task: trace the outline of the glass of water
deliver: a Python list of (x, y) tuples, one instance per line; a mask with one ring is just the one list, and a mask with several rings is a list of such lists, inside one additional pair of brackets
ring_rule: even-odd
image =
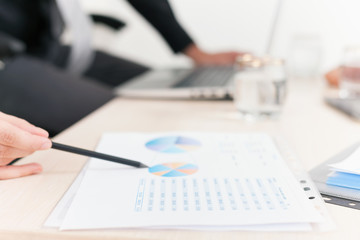
[(322, 49), (322, 45), (319, 35), (299, 35), (293, 36), (290, 44), (289, 55), (287, 61), (287, 65), (289, 73), (292, 78), (308, 79), (316, 78), (319, 74), (319, 69), (321, 61)]
[(265, 117), (271, 117), (278, 116), (282, 109), (286, 95), (286, 76), (284, 64), (282, 60), (270, 58), (254, 58), (250, 59), (245, 56), (242, 60), (241, 58), (238, 63), (239, 67), (239, 71), (234, 77), (234, 102), (237, 109), (243, 116), (244, 118), (249, 120), (262, 118)]
[(339, 81), (340, 85), (340, 97), (345, 98), (360, 98), (360, 46), (349, 47), (345, 48), (342, 62), (340, 70), (340, 77)]

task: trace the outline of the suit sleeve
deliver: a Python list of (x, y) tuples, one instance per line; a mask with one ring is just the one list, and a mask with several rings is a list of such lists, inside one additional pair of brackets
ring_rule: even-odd
[(183, 51), (186, 47), (193, 43), (193, 41), (177, 20), (172, 10), (168, 0), (128, 0), (129, 3), (144, 17), (154, 26), (166, 41), (173, 51), (176, 53)]

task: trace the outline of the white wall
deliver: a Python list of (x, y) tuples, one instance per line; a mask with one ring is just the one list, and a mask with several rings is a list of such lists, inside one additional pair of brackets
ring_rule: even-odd
[[(180, 21), (202, 48), (211, 51), (234, 49), (251, 51), (260, 55), (264, 52), (268, 37), (275, 6), (278, 0), (170, 0)], [(322, 48), (321, 69), (325, 70), (338, 64), (341, 58), (341, 52), (344, 46), (350, 44), (360, 44), (360, 0), (284, 0), (282, 11), (271, 54), (287, 58), (291, 52), (295, 36), (301, 35), (318, 37)], [(82, 0), (85, 10), (92, 12), (104, 13), (119, 17), (128, 23), (127, 27), (119, 33), (115, 34), (104, 28), (97, 28), (95, 42), (96, 46), (116, 54), (129, 57), (155, 67), (163, 67), (169, 65), (188, 65), (189, 61), (185, 57), (179, 56), (174, 56), (164, 42), (148, 24), (129, 6), (125, 0)]]

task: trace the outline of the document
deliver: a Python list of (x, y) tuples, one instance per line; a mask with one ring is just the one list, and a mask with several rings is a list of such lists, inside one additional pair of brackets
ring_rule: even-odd
[(332, 173), (330, 173), (326, 182), (329, 185), (339, 186), (342, 187), (356, 189), (360, 190), (360, 148), (357, 148), (353, 153), (342, 161), (337, 163), (332, 164), (328, 165), (331, 167)]
[(306, 224), (322, 222), (324, 219), (309, 201), (284, 161), (271, 137), (264, 134), (234, 134), (181, 132), (182, 133), (158, 133), (154, 134), (132, 133), (112, 133), (104, 134), (97, 149), (97, 151), (143, 162), (150, 167), (146, 169), (140, 169), (95, 159), (90, 161), (81, 183), (61, 225), (61, 230), (80, 229), (135, 228), (143, 227), (152, 228), (189, 228), (240, 229), (244, 226), (266, 224), (277, 226), (285, 224), (306, 228)]
[(74, 198), (84, 176), (87, 169), (88, 164), (86, 164), (81, 171), (68, 190), (59, 202), (58, 202), (56, 207), (55, 207), (50, 215), (44, 224), (44, 227), (53, 228), (60, 228), (61, 225), (70, 206)]
[(352, 154), (342, 161), (337, 163), (332, 164), (328, 165), (333, 168), (334, 171), (337, 171), (347, 173), (355, 174), (360, 175), (360, 148), (357, 148)]

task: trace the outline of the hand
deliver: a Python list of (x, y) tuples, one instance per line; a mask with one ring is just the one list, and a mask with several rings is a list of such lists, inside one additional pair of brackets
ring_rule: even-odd
[(340, 69), (341, 68), (337, 68), (333, 70), (327, 73), (326, 73), (325, 77), (330, 85), (335, 86), (339, 86)]
[(1, 180), (25, 176), (42, 172), (41, 164), (33, 163), (22, 165), (5, 166), (15, 159), (20, 157), (24, 157), (38, 150), (43, 150), (51, 148), (51, 142), (48, 138), (48, 133), (42, 129), (34, 126), (22, 119), (12, 116), (0, 112), (0, 180)]
[(230, 65), (234, 64), (238, 56), (245, 54), (246, 53), (231, 51), (227, 52), (213, 53), (209, 53), (205, 52), (198, 48), (195, 44), (191, 44), (190, 46), (185, 49), (184, 54), (185, 54), (191, 58), (195, 63), (195, 64), (200, 66), (205, 65)]

